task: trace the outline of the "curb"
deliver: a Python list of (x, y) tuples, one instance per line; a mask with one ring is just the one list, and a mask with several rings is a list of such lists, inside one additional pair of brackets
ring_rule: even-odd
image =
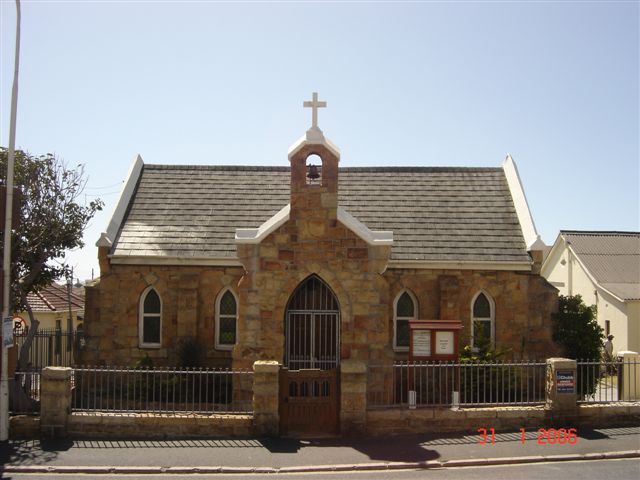
[(622, 459), (633, 458), (640, 458), (640, 449), (614, 452), (578, 454), (552, 455), (466, 459), (438, 461), (374, 463), (330, 465), (276, 467), (233, 467), (217, 466), (177, 467), (135, 466), (118, 467), (96, 466), (8, 466), (0, 467), (0, 473), (29, 473), (66, 474), (91, 474), (95, 475), (108, 474), (221, 474), (266, 474), (289, 473), (312, 473), (354, 471), (411, 470), (507, 465), (548, 462)]

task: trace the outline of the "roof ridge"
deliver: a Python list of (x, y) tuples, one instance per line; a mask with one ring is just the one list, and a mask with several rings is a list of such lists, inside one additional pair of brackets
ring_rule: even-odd
[[(503, 172), (502, 167), (472, 167), (450, 166), (396, 166), (392, 167), (386, 166), (357, 166), (352, 167), (338, 167), (341, 172), (447, 172)], [(290, 166), (264, 166), (242, 165), (188, 165), (166, 164), (152, 164), (146, 163), (143, 169), (152, 170), (207, 170), (230, 171), (273, 171), (286, 172), (290, 171)]]
[(608, 231), (586, 230), (560, 230), (561, 234), (588, 235), (593, 235), (591, 236), (600, 235), (615, 235), (636, 236), (640, 236), (640, 232), (626, 231)]
[(42, 291), (37, 291), (36, 294), (51, 310), (55, 311), (57, 310), (55, 306), (49, 302), (47, 298), (42, 294)]

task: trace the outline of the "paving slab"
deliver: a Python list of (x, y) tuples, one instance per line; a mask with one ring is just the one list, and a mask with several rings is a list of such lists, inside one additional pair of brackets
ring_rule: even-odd
[(437, 468), (459, 466), (529, 463), (545, 461), (591, 460), (613, 458), (631, 458), (640, 456), (640, 425), (597, 429), (580, 428), (575, 444), (539, 444), (537, 431), (525, 432), (524, 441), (521, 431), (496, 432), (494, 440), (483, 444), (479, 432), (463, 432), (455, 434), (432, 434), (377, 437), (305, 439), (282, 438), (139, 440), (72, 440), (14, 440), (0, 444), (0, 463), (4, 465), (4, 471), (68, 471), (83, 469), (88, 473), (115, 471), (119, 473), (185, 472), (263, 473), (317, 471), (376, 470), (403, 468)]

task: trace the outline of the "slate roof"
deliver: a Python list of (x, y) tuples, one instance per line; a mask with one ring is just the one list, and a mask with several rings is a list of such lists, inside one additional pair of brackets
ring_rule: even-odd
[[(506, 179), (502, 168), (447, 168), (409, 167), (363, 168), (341, 168), (339, 172), (339, 204), (372, 230), (392, 230), (395, 237), (390, 259), (403, 260), (493, 262), (530, 262), (522, 232)], [(111, 251), (114, 256), (150, 256), (235, 258), (236, 248), (234, 238), (236, 228), (256, 228), (289, 203), (290, 169), (286, 167), (184, 166), (145, 164), (124, 220)]]
[(609, 232), (587, 231), (560, 231), (561, 234), (569, 244), (582, 263), (601, 286), (623, 300), (640, 300), (640, 232)]
[[(27, 298), (31, 307), (34, 312), (43, 312), (68, 311), (68, 302), (67, 289), (66, 285), (60, 285), (55, 283), (38, 292), (28, 294)], [(72, 310), (84, 310), (84, 298), (72, 290), (71, 297)]]

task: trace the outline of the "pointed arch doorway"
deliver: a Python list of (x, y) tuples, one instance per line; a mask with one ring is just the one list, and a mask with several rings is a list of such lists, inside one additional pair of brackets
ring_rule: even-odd
[(338, 373), (340, 354), (340, 311), (337, 298), (329, 286), (316, 275), (311, 275), (300, 284), (289, 299), (285, 313), (285, 356), (280, 385), (280, 429), (282, 434), (329, 434), (338, 433), (339, 402)]

